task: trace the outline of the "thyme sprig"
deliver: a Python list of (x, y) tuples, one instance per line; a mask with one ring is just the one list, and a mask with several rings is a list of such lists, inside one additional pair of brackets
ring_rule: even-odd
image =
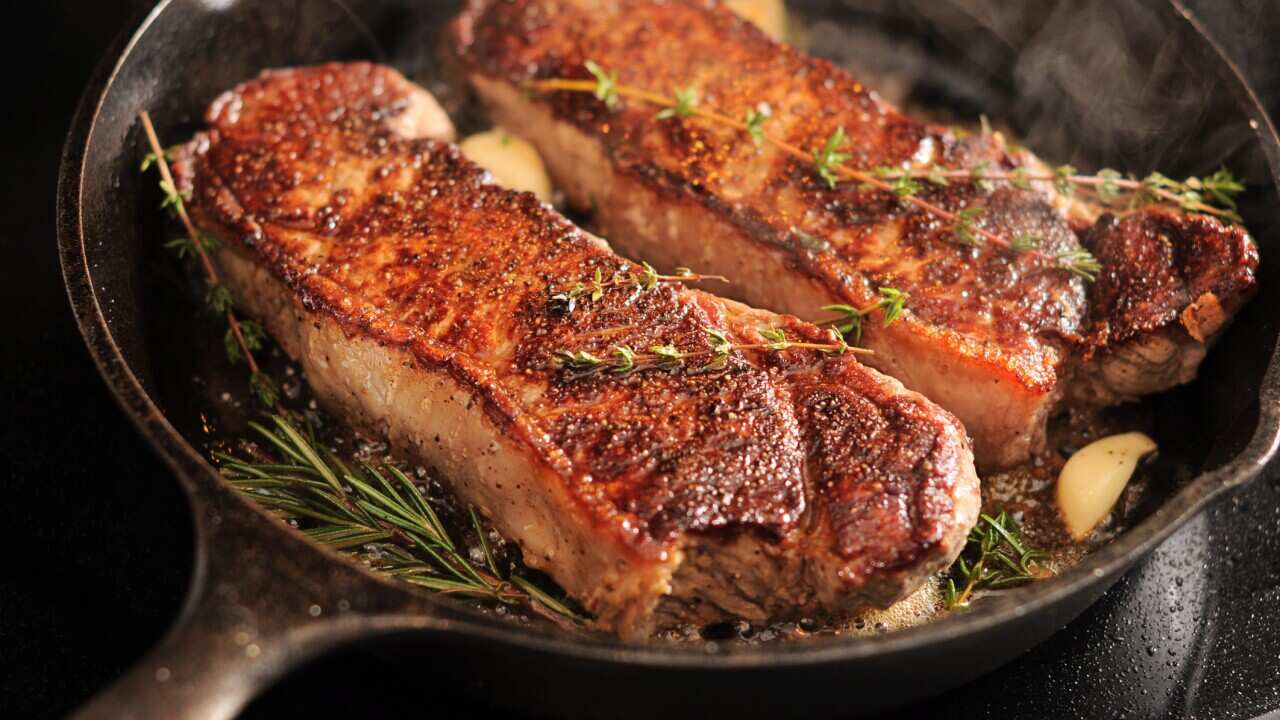
[(551, 295), (549, 305), (555, 310), (570, 314), (585, 297), (593, 301), (600, 301), (607, 289), (626, 287), (638, 290), (650, 290), (662, 283), (681, 283), (714, 280), (727, 282), (727, 278), (717, 275), (708, 275), (696, 273), (689, 268), (681, 267), (675, 269), (674, 274), (669, 275), (659, 274), (648, 262), (642, 262), (639, 271), (615, 272), (607, 280), (600, 268), (595, 269), (591, 279), (585, 282), (580, 281), (567, 288), (555, 291)]
[[(746, 133), (759, 149), (766, 143), (799, 160), (811, 163), (815, 173), (833, 188), (842, 180), (858, 182), (860, 186), (886, 192), (953, 225), (953, 238), (964, 244), (979, 246), (989, 244), (1015, 253), (1037, 256), (1042, 262), (1090, 281), (1095, 280), (1100, 265), (1087, 250), (1076, 249), (1054, 253), (1042, 250), (1040, 238), (1028, 236), (1006, 238), (980, 225), (981, 208), (972, 207), (953, 212), (918, 196), (925, 181), (942, 187), (954, 180), (967, 180), (987, 192), (995, 181), (1004, 181), (1025, 190), (1035, 181), (1050, 182), (1058, 192), (1069, 196), (1075, 188), (1087, 188), (1105, 204), (1112, 204), (1127, 193), (1131, 205), (1153, 202), (1173, 205), (1187, 211), (1213, 215), (1239, 223), (1235, 198), (1245, 187), (1224, 169), (1206, 178), (1191, 178), (1178, 182), (1156, 172), (1142, 179), (1128, 178), (1113, 170), (1104, 170), (1095, 175), (1083, 175), (1070, 166), (1062, 166), (1049, 173), (1030, 173), (1024, 168), (994, 172), (982, 164), (969, 169), (945, 169), (940, 167), (855, 169), (846, 165), (851, 156), (841, 150), (848, 141), (843, 126), (836, 129), (816, 151), (807, 151), (767, 131), (764, 126), (769, 117), (758, 109), (748, 109), (741, 120), (714, 109), (696, 106), (697, 88), (682, 89), (674, 97), (619, 83), (616, 71), (610, 73), (589, 59), (585, 64), (594, 79), (551, 78), (532, 81), (528, 86), (535, 91), (590, 92), (603, 101), (610, 110), (616, 109), (621, 97), (630, 98), (663, 108), (657, 117), (696, 117)], [(984, 117), (983, 133), (991, 133)]]
[(993, 515), (982, 513), (977, 524), (970, 532), (965, 548), (951, 568), (943, 593), (946, 607), (950, 609), (967, 606), (977, 590), (996, 590), (1020, 585), (1038, 579), (1036, 563), (1046, 558), (1046, 552), (1028, 547), (1017, 523), (1005, 510)]
[(900, 318), (904, 310), (908, 295), (900, 290), (892, 287), (879, 287), (878, 291), (879, 299), (873, 303), (861, 308), (845, 304), (836, 304), (824, 306), (822, 310), (837, 313), (837, 317), (815, 323), (821, 327), (832, 327), (854, 345), (861, 342), (864, 318), (875, 312), (880, 312), (882, 316), (881, 321), (883, 327), (887, 328)]
[(1206, 177), (1191, 177), (1178, 181), (1158, 172), (1153, 172), (1144, 177), (1126, 176), (1113, 169), (1103, 169), (1094, 175), (1082, 174), (1070, 165), (1062, 165), (1048, 171), (1032, 172), (1023, 167), (1006, 170), (990, 170), (982, 163), (970, 169), (950, 169), (935, 165), (912, 169), (877, 167), (874, 172), (881, 178), (898, 182), (906, 180), (923, 180), (939, 186), (946, 186), (953, 180), (981, 182), (1006, 181), (1018, 189), (1030, 190), (1033, 183), (1051, 183), (1060, 195), (1071, 196), (1078, 190), (1087, 191), (1105, 206), (1133, 208), (1150, 204), (1165, 204), (1191, 213), (1212, 215), (1233, 223), (1241, 223), (1242, 219), (1238, 212), (1238, 197), (1246, 188), (1231, 172), (1223, 168)]
[(253, 353), (261, 348), (266, 337), (265, 331), (255, 323), (240, 320), (235, 312), (230, 292), (222, 282), (209, 256), (218, 247), (216, 239), (209, 234), (198, 231), (186, 210), (185, 202), (191, 198), (177, 188), (169, 166), (174, 150), (162, 148), (148, 111), (141, 111), (138, 116), (152, 151), (141, 162), (140, 170), (144, 172), (154, 165), (161, 176), (160, 187), (166, 198), (161, 207), (169, 210), (179, 219), (187, 235), (166, 243), (165, 247), (181, 258), (193, 257), (198, 260), (206, 285), (206, 303), (215, 312), (224, 317), (228, 327), (224, 339), (227, 356), (232, 365), (244, 360), (250, 372), (249, 383), (250, 391), (264, 407), (279, 410), (280, 393), (275, 381), (260, 369)]
[(269, 424), (250, 423), (265, 447), (270, 448), (272, 457), (248, 459), (221, 452), (214, 454), (222, 475), (235, 487), (283, 519), (302, 525), (302, 532), (314, 540), (355, 557), (376, 571), (437, 592), (510, 604), (522, 604), (562, 622), (581, 622), (585, 619), (564, 602), (519, 575), (502, 572), (486, 539), (487, 532), (473, 508), (468, 517), (479, 543), (483, 563), (472, 562), (448, 532), (437, 513), (416, 484), (394, 464), (348, 463), (331, 451), (316, 444), (283, 415), (271, 415)]
[[(988, 242), (997, 247), (1014, 250), (1016, 243), (982, 227), (971, 216), (967, 224), (962, 224), (962, 216), (916, 195), (919, 185), (897, 179), (893, 183), (871, 171), (855, 169), (845, 164), (851, 156), (841, 151), (847, 141), (844, 127), (838, 127), (817, 151), (808, 151), (766, 130), (764, 124), (768, 118), (758, 111), (748, 109), (742, 121), (713, 109), (700, 106), (686, 108), (689, 117), (700, 118), (748, 134), (758, 146), (766, 143), (795, 158), (811, 164), (818, 175), (833, 188), (842, 180), (857, 182), (863, 187), (887, 192), (957, 227), (957, 237), (962, 227), (971, 244), (978, 245)], [(605, 102), (607, 109), (616, 110), (621, 98), (630, 98), (663, 108), (674, 108), (681, 104), (678, 99), (640, 88), (618, 83), (616, 71), (607, 72), (593, 61), (587, 61), (586, 67), (595, 79), (551, 78), (531, 81), (527, 88), (536, 92), (560, 91), (590, 93)], [(1031, 248), (1020, 252), (1037, 256), (1050, 265), (1083, 276), (1071, 259)]]
[(576, 377), (605, 373), (617, 376), (624, 376), (642, 370), (682, 367), (691, 367), (699, 371), (709, 371), (723, 368), (734, 351), (781, 352), (791, 350), (809, 350), (831, 355), (856, 354), (871, 354), (870, 350), (850, 346), (841, 334), (835, 333), (831, 343), (819, 343), (791, 340), (781, 328), (766, 327), (757, 329), (761, 342), (734, 343), (725, 331), (715, 328), (704, 328), (706, 348), (698, 350), (682, 350), (671, 344), (654, 344), (642, 352), (626, 344), (614, 345), (604, 357), (584, 350), (557, 350), (550, 355), (553, 367), (570, 371)]

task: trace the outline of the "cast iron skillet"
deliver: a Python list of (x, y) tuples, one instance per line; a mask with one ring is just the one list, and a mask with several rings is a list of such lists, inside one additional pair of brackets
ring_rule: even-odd
[(197, 538), (192, 588), (179, 620), (158, 648), (81, 712), (84, 717), (229, 717), (281, 673), (340, 644), (361, 641), (398, 654), (430, 649), (460, 671), (488, 679), (497, 699), (553, 712), (592, 715), (704, 714), (709, 708), (753, 715), (860, 714), (919, 699), (971, 680), (1040, 642), (1087, 607), (1127, 569), (1216, 497), (1253, 478), (1276, 451), (1280, 422), (1275, 354), (1280, 283), (1270, 276), (1270, 258), (1280, 257), (1275, 177), (1280, 155), (1275, 129), (1240, 76), (1177, 3), (1100, 0), (1052, 4), (969, 1), (902, 3), (871, 0), (795, 3), (820, 21), (808, 34), (814, 50), (895, 78), (910, 70), (912, 100), (1007, 120), (1044, 158), (1084, 166), (1201, 174), (1224, 162), (1251, 184), (1242, 210), (1263, 251), (1261, 292), (1206, 361), (1199, 382), (1151, 401), (1162, 452), (1156, 482), (1133, 527), (1063, 576), (1008, 593), (923, 627), (879, 636), (753, 647), (630, 645), (603, 637), (517, 625), (458, 603), (377, 578), (278, 523), (223, 484), (200, 450), (202, 398), (244, 377), (218, 361), (198, 365), (217, 330), (160, 279), (173, 268), (156, 250), (164, 238), (152, 179), (136, 171), (144, 149), (134, 115), (147, 108), (170, 143), (189, 137), (211, 97), (264, 68), (363, 57), (384, 60), (431, 87), (436, 76), (436, 36), (456, 3), (425, 0), (166, 0), (108, 57), (85, 93), (65, 149), (59, 188), (59, 244), (68, 294), (88, 347), (127, 414), (168, 463), (190, 498)]

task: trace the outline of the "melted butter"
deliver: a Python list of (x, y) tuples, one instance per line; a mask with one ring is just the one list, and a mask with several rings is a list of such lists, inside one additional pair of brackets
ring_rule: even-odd
[(935, 577), (930, 579), (915, 593), (883, 610), (868, 610), (857, 615), (842, 631), (847, 634), (863, 635), (897, 631), (923, 624), (933, 619), (944, 611), (941, 580)]
[(787, 13), (782, 0), (726, 0), (725, 5), (732, 11), (754, 24), (775, 40), (781, 40), (786, 33), (787, 25)]

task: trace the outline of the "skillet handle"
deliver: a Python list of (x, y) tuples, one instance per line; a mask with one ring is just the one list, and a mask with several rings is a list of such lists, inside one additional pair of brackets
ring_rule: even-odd
[(342, 642), (351, 635), (321, 622), (310, 628), (297, 627), (264, 635), (237, 621), (228, 606), (206, 595), (190, 605), (158, 646), (128, 672), (74, 715), (85, 720), (171, 718), (175, 720), (217, 720), (234, 717), (259, 691), (302, 661)]
[(176, 623), (158, 645), (132, 669), (73, 715), (83, 720), (127, 719), (220, 720), (234, 717), (257, 693), (292, 669), (326, 651), (355, 640), (393, 632), (440, 629), (445, 623), (423, 599), (370, 577), (316, 549), (298, 535), (287, 532), (218, 485), (211, 490), (192, 492), (197, 534), (195, 568), (188, 600)]

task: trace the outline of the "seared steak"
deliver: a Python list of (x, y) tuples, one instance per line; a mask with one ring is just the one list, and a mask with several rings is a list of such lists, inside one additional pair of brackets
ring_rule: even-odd
[(977, 515), (978, 486), (965, 433), (953, 416), (852, 357), (805, 349), (732, 351), (723, 362), (584, 375), (551, 362), (557, 350), (587, 351), (606, 358), (618, 344), (640, 349), (668, 344), (692, 353), (708, 348), (707, 329), (719, 329), (736, 344), (759, 344), (761, 328), (781, 328), (794, 340), (828, 344), (831, 334), (804, 323), (673, 284), (622, 283), (566, 307), (552, 298), (577, 282), (637, 269), (530, 195), (497, 188), (449, 143), (416, 136), (451, 132), (427, 94), (387, 68), (358, 63), (271, 72), (218, 98), (207, 115), (208, 128), (186, 146), (175, 166), (198, 226), (224, 239), (215, 258), (242, 309), (263, 321), (284, 350), (301, 364), (316, 395), (341, 416), (387, 437), (401, 450), (438, 468), (454, 490), (521, 546), (527, 564), (547, 571), (606, 627), (628, 637), (642, 637), (662, 622), (842, 615), (868, 605), (886, 606), (953, 561)]
[(1046, 421), (1068, 396), (1076, 402), (1108, 403), (1158, 391), (1191, 379), (1211, 337), (1252, 292), (1257, 250), (1246, 232), (1213, 219), (1148, 208), (1118, 218), (1056, 198), (1047, 182), (1024, 190), (1002, 181), (989, 191), (967, 181), (939, 188), (925, 183), (918, 196), (953, 212), (985, 204), (975, 225), (1006, 238), (1037, 237), (1046, 255), (1081, 249), (1081, 237), (1105, 265), (1094, 286), (1036, 255), (956, 243), (953, 224), (885, 192), (846, 182), (832, 189), (814, 170), (814, 164), (754, 143), (738, 130), (697, 118), (656, 119), (654, 106), (623, 98), (613, 112), (590, 94), (527, 91), (529, 80), (586, 77), (588, 59), (616, 74), (619, 83), (667, 95), (694, 87), (704, 106), (739, 120), (751, 111), (768, 113), (767, 132), (801, 149), (820, 149), (839, 127), (848, 133), (849, 167), (989, 167), (991, 171), (1040, 166), (1033, 155), (1007, 147), (998, 133), (967, 135), (905, 117), (844, 71), (774, 41), (708, 0), (472, 0), (453, 25), (451, 43), (465, 76), (497, 121), (531, 139), (575, 207), (594, 210), (594, 223), (620, 252), (667, 267), (679, 264), (728, 276), (735, 282), (729, 295), (758, 306), (817, 320), (826, 304), (869, 306), (881, 286), (893, 286), (910, 294), (904, 319), (887, 328), (868, 321), (863, 342), (877, 353), (866, 361), (957, 414), (973, 437), (979, 465), (995, 467), (1019, 463), (1044, 444)]

